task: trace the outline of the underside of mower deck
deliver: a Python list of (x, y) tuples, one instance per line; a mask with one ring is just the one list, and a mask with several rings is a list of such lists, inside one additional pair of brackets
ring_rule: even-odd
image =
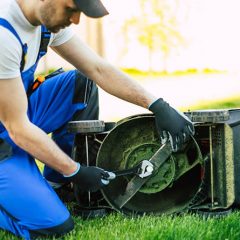
[(195, 111), (184, 113), (193, 121), (195, 128), (195, 134), (179, 152), (173, 153), (170, 147), (161, 145), (155, 126), (155, 120), (153, 115), (149, 114), (134, 115), (115, 123), (99, 121), (75, 121), (68, 124), (68, 130), (76, 135), (72, 155), (74, 160), (86, 165), (95, 165), (110, 171), (123, 172), (128, 172), (146, 160), (153, 166), (149, 175), (141, 177), (135, 174), (130, 174), (118, 176), (107, 186), (97, 193), (85, 193), (80, 191), (77, 186), (73, 186), (78, 206), (79, 214), (87, 216), (102, 215), (109, 210), (116, 210), (128, 215), (136, 215), (151, 214), (158, 215), (191, 211), (202, 212), (206, 214), (224, 214), (240, 204), (240, 179), (237, 174), (240, 170), (240, 109), (227, 109), (223, 110), (205, 110)]

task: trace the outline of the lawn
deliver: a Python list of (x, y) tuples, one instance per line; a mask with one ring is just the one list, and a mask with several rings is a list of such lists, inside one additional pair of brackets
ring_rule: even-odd
[[(227, 109), (236, 108), (240, 108), (240, 96), (234, 96), (221, 100), (215, 100), (210, 102), (208, 101), (205, 102), (203, 101), (197, 104), (190, 107), (188, 108), (192, 110), (207, 109)], [(182, 109), (183, 111), (187, 109)]]
[[(115, 212), (103, 218), (98, 218), (86, 220), (81, 219), (80, 217), (74, 216), (75, 224), (75, 228), (73, 232), (60, 239), (67, 240), (72, 240), (81, 239), (85, 240), (102, 239), (111, 240), (115, 239), (120, 240), (142, 239), (149, 240), (155, 239), (164, 240), (230, 240), (240, 240), (240, 235), (239, 226), (240, 212), (236, 211), (226, 216), (219, 218), (204, 218), (200, 216), (186, 213), (178, 216), (163, 216), (159, 217), (153, 216), (147, 216), (130, 218)], [(210, 103), (203, 103), (200, 105), (191, 107), (191, 109), (222, 108), (236, 108), (240, 106), (240, 98), (235, 97), (224, 100)], [(3, 231), (0, 231), (0, 240), (7, 240), (18, 239)]]
[[(129, 240), (133, 239), (144, 240), (201, 240), (239, 240), (240, 238), (239, 224), (240, 212), (235, 212), (225, 217), (204, 219), (201, 216), (186, 214), (179, 216), (167, 216), (155, 217), (147, 216), (136, 218), (131, 218), (125, 217), (119, 214), (115, 213), (103, 218), (96, 218), (92, 220), (83, 220), (79, 217), (75, 217), (75, 230), (61, 239), (66, 240), (94, 240), (92, 239), (101, 240)], [(1, 231), (0, 236), (0, 240), (9, 240), (18, 239)]]

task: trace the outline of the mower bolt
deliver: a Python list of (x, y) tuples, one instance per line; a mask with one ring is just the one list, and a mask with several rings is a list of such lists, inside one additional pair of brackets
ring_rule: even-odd
[(151, 166), (147, 166), (146, 169), (147, 172), (152, 173), (153, 171), (153, 167)]

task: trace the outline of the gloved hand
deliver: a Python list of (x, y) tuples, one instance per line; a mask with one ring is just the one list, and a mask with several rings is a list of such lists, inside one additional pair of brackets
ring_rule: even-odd
[(78, 188), (84, 191), (88, 191), (95, 192), (103, 187), (108, 184), (109, 184), (110, 180), (114, 179), (116, 177), (114, 173), (106, 171), (100, 168), (92, 166), (86, 167), (88, 166), (83, 166), (78, 163), (78, 170), (74, 171), (76, 172), (69, 176), (64, 176), (68, 178), (74, 183), (77, 184)]
[(188, 139), (189, 139), (190, 135), (194, 135), (194, 127), (192, 123), (186, 116), (170, 106), (170, 105), (161, 98), (154, 102), (149, 106), (149, 110), (153, 112), (155, 116), (156, 126), (160, 136), (162, 144), (164, 144), (169, 138), (171, 145), (171, 146), (174, 152), (178, 151)]

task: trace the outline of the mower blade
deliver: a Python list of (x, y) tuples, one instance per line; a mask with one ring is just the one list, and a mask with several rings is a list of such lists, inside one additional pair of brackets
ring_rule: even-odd
[[(115, 203), (121, 208), (133, 197), (144, 184), (149, 178), (151, 175), (150, 176), (145, 178), (141, 178), (137, 176), (134, 176), (127, 185), (125, 191), (123, 195), (120, 195), (116, 198)], [(162, 145), (157, 151), (149, 160), (154, 166), (154, 171), (155, 171), (168, 159), (172, 152), (172, 151), (171, 147), (169, 143), (165, 143), (167, 144)]]

